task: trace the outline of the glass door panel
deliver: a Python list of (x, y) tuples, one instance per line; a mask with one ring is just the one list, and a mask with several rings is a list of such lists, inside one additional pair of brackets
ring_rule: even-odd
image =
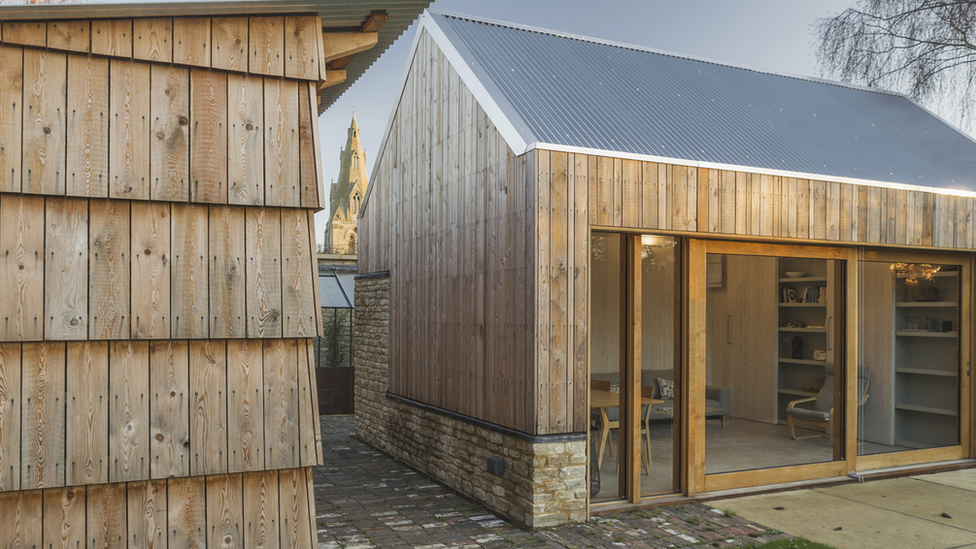
[(844, 260), (763, 255), (707, 254), (706, 265), (705, 474), (724, 473), (843, 460), (843, 403), (844, 393), (843, 298)]
[(960, 325), (962, 265), (917, 262), (861, 261), (859, 265), (860, 280), (859, 361), (862, 373), (858, 412), (858, 456), (958, 445), (960, 441)]
[(620, 402), (622, 394), (628, 390), (625, 363), (626, 330), (625, 326), (626, 306), (626, 273), (625, 240), (621, 234), (593, 233), (591, 241), (590, 335), (591, 333), (589, 396), (590, 404), (590, 497), (592, 502), (615, 500), (626, 496), (625, 475), (620, 473), (628, 471), (624, 458), (626, 445), (623, 438), (627, 436), (626, 417), (622, 417)]

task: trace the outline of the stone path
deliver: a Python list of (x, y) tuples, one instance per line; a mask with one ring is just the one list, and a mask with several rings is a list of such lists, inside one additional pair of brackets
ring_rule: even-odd
[(366, 445), (354, 436), (354, 419), (350, 416), (322, 416), (324, 465), (315, 469), (316, 509), (320, 549), (353, 548), (543, 548), (612, 547), (657, 548), (694, 546), (743, 547), (789, 536), (735, 516), (726, 516), (720, 511), (702, 504), (691, 504), (623, 512), (591, 518), (587, 523), (532, 531), (497, 516), (478, 504)]

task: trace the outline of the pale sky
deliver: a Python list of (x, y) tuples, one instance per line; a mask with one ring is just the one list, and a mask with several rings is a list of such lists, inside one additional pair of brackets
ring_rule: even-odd
[[(816, 18), (831, 16), (850, 6), (850, 0), (599, 0), (435, 0), (429, 9), (503, 21), (653, 48), (739, 66), (800, 76), (820, 77), (814, 56), (815, 46), (810, 26)], [(328, 197), (330, 183), (338, 176), (340, 150), (345, 144), (346, 132), (355, 109), (367, 158), (367, 173), (372, 174), (373, 161), (394, 108), (416, 29), (416, 22), (348, 91), (319, 118), (326, 191)], [(328, 212), (316, 214), (317, 239), (321, 243)], [(586, 79), (586, 67), (580, 67), (579, 78)]]

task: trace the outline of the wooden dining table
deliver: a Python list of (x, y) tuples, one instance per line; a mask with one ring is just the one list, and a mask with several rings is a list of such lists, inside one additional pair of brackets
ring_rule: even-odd
[[(602, 467), (603, 452), (610, 434), (610, 429), (619, 427), (619, 421), (610, 422), (607, 412), (609, 408), (620, 406), (620, 393), (616, 393), (603, 389), (597, 389), (590, 387), (590, 408), (599, 411), (601, 422), (600, 430), (598, 435), (600, 442), (598, 454), (598, 467)], [(646, 440), (647, 452), (641, 452), (643, 464), (649, 473), (651, 466), (651, 458), (650, 441)], [(645, 396), (641, 397), (641, 407), (664, 403), (663, 400)], [(647, 431), (647, 425), (644, 430)]]

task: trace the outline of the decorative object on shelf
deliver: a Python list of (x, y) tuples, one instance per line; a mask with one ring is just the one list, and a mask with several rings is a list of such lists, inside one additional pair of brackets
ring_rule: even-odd
[(931, 302), (938, 301), (940, 296), (939, 289), (930, 283), (919, 283), (911, 286), (910, 294), (912, 299), (917, 302)]
[(792, 338), (791, 344), (791, 359), (802, 359), (803, 353), (804, 342), (801, 336), (797, 335)]
[(926, 331), (931, 332), (938, 332), (940, 329), (940, 323), (935, 319), (931, 317), (925, 316), (925, 327)]
[(790, 278), (800, 278), (806, 275), (806, 272), (796, 271), (788, 271), (784, 273)]
[(953, 331), (953, 322), (950, 320), (943, 320), (941, 324), (941, 331), (944, 332), (948, 333)]
[(824, 349), (817, 349), (813, 351), (813, 359), (819, 361), (825, 361), (826, 359), (826, 350)]

